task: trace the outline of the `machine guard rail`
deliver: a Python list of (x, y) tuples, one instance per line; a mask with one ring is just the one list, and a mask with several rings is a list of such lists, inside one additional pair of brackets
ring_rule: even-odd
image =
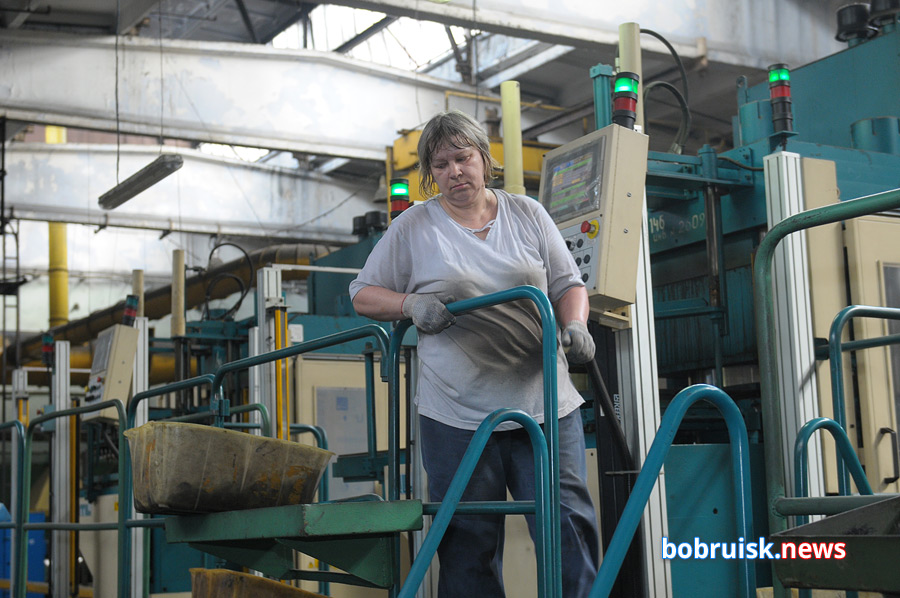
[[(126, 455), (124, 432), (126, 421), (125, 407), (120, 400), (108, 400), (91, 405), (52, 412), (35, 418), (28, 425), (25, 437), (22, 484), (19, 494), (22, 507), (17, 515), (19, 532), (17, 536), (16, 557), (16, 598), (25, 598), (27, 574), (27, 530), (32, 529), (92, 529), (93, 524), (76, 524), (60, 522), (50, 522), (43, 524), (26, 524), (25, 505), (30, 504), (31, 471), (33, 446), (33, 434), (37, 426), (44, 422), (59, 418), (100, 411), (112, 407), (117, 411), (119, 425), (118, 430), (119, 456)], [(118, 554), (118, 598), (128, 598), (130, 533), (126, 523), (128, 507), (131, 503), (131, 480), (126, 474), (126, 458), (120, 457), (118, 467), (119, 486), (118, 493), (119, 506), (117, 528)]]
[[(530, 300), (536, 305), (541, 319), (542, 334), (544, 407), (544, 414), (557, 414), (557, 328), (553, 309), (547, 296), (538, 288), (525, 285), (486, 295), (446, 304), (448, 309), (453, 315), (460, 315), (470, 311), (520, 299)], [(547, 505), (549, 530), (542, 530), (544, 541), (548, 543), (549, 551), (546, 578), (543, 582), (547, 591), (541, 593), (544, 598), (561, 596), (560, 514), (558, 417), (545, 417), (543, 433), (546, 439), (549, 468), (549, 501)], [(389, 500), (399, 500), (400, 481), (399, 476), (399, 437), (400, 423), (399, 400), (399, 365), (402, 340), (406, 332), (412, 324), (410, 320), (404, 320), (398, 323), (391, 336), (389, 358), (391, 374), (388, 378), (389, 390), (388, 450)], [(393, 548), (397, 580), (399, 576), (400, 549), (399, 542), (395, 540)]]
[[(513, 421), (520, 424), (527, 431), (533, 449), (535, 473), (535, 500), (526, 505), (527, 513), (534, 513), (538, 523), (535, 527), (535, 539), (539, 596), (552, 596), (551, 575), (546, 575), (550, 570), (547, 566), (551, 553), (550, 538), (547, 533), (550, 529), (549, 488), (549, 465), (547, 448), (541, 428), (531, 416), (521, 410), (499, 409), (486, 418), (476, 431), (465, 453), (433, 520), (432, 524), (414, 561), (398, 598), (413, 598), (417, 592), (451, 519), (457, 511), (457, 507), (491, 434), (498, 425), (506, 421)], [(498, 503), (483, 502), (477, 505), (469, 504), (469, 512), (485, 513), (498, 511), (493, 509)]]
[[(680, 424), (687, 410), (698, 401), (704, 399), (716, 406), (724, 417), (729, 434), (735, 498), (737, 534), (742, 537), (751, 538), (752, 530), (751, 485), (749, 463), (749, 441), (743, 418), (739, 409), (730, 397), (722, 390), (711, 385), (699, 384), (684, 389), (677, 394), (665, 412), (658, 431), (649, 450), (605, 555), (590, 594), (590, 598), (607, 598), (612, 589), (626, 553)], [(755, 596), (756, 579), (754, 561), (742, 558), (738, 563), (739, 575), (738, 579), (739, 597), (744, 598)]]
[[(838, 450), (839, 462), (849, 465), (850, 472), (861, 494), (872, 495), (873, 493), (860, 462), (843, 427), (837, 421), (824, 417), (819, 417), (806, 422), (799, 431), (794, 443), (795, 475), (795, 492), (797, 497), (803, 498), (808, 496), (808, 482), (807, 471), (808, 467), (807, 452), (808, 441), (816, 430), (824, 429), (831, 433)], [(808, 523), (808, 515), (797, 516), (797, 525)], [(840, 495), (845, 496), (850, 495), (843, 486), (840, 490)]]
[[(830, 329), (828, 342), (834, 419), (840, 426), (842, 430), (846, 429), (843, 374), (843, 362), (841, 355), (844, 350), (861, 349), (900, 343), (900, 335), (890, 335), (875, 339), (866, 339), (842, 344), (842, 336), (845, 326), (854, 318), (865, 317), (895, 320), (900, 320), (900, 309), (874, 306), (851, 305), (841, 310), (834, 319)], [(843, 461), (838, 461), (838, 479), (840, 495), (850, 495), (849, 476)], [(857, 486), (862, 493), (862, 488), (857, 481)]]
[[(767, 507), (770, 534), (786, 530), (786, 522), (775, 506), (778, 499), (785, 496), (785, 472), (780, 450), (784, 433), (781, 426), (781, 398), (777, 380), (777, 357), (774, 332), (775, 328), (774, 304), (772, 284), (772, 266), (775, 249), (779, 242), (790, 234), (807, 229), (884, 211), (900, 208), (900, 188), (876, 194), (808, 210), (784, 219), (769, 230), (759, 245), (755, 259), (753, 276), (754, 310), (757, 331), (763, 427), (766, 436), (765, 449)], [(783, 598), (787, 595), (776, 577), (773, 581), (775, 598)]]
[(14, 436), (17, 459), (15, 468), (16, 476), (11, 485), (15, 492), (16, 498), (11, 515), (11, 521), (7, 523), (0, 523), (0, 529), (13, 529), (14, 533), (11, 543), (11, 553), (13, 557), (10, 567), (11, 586), (12, 596), (19, 596), (19, 586), (27, 585), (27, 571), (25, 578), (19, 575), (20, 568), (19, 563), (21, 557), (18, 549), (20, 536), (25, 533), (21, 526), (27, 520), (22, 493), (24, 474), (24, 460), (26, 431), (23, 423), (17, 420), (0, 423), (0, 431), (10, 429)]

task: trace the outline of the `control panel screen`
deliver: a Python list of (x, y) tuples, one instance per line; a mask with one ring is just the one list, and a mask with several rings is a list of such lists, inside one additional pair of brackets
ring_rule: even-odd
[(602, 180), (602, 171), (605, 137), (600, 137), (583, 144), (577, 143), (549, 153), (544, 157), (540, 200), (554, 221), (558, 223), (599, 209)]

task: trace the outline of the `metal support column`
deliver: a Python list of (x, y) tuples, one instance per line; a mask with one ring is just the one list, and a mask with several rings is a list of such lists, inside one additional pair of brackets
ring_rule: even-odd
[[(150, 535), (143, 527), (136, 527), (132, 530), (131, 541), (131, 574), (130, 595), (135, 598), (144, 598), (149, 595), (149, 547), (145, 542), (149, 542)], [(134, 325), (139, 333), (133, 373), (131, 396), (147, 390), (149, 386), (149, 348), (148, 317), (136, 317)], [(149, 405), (146, 401), (137, 406), (134, 426), (140, 426), (147, 422)], [(145, 519), (144, 515), (136, 512), (133, 504), (130, 504), (131, 519)]]
[[(781, 396), (785, 398), (781, 406), (782, 431), (781, 447), (784, 463), (786, 490), (788, 495), (796, 496), (792, 483), (794, 477), (792, 455), (797, 432), (806, 422), (819, 417), (809, 280), (809, 260), (806, 235), (795, 235), (785, 239), (775, 252), (773, 271), (776, 326), (774, 330), (778, 348), (778, 367), (777, 372)], [(768, 223), (770, 228), (786, 218), (805, 210), (800, 154), (780, 152), (764, 158)], [(809, 496), (824, 496), (824, 487), (821, 442), (817, 436), (811, 440), (809, 476)]]
[[(56, 522), (70, 522), (73, 514), (70, 505), (70, 489), (72, 473), (70, 469), (70, 460), (71, 456), (70, 439), (72, 432), (69, 417), (56, 419), (51, 445), (51, 521)], [(68, 598), (70, 594), (69, 552), (72, 548), (69, 530), (53, 530), (51, 536), (50, 569), (52, 594), (53, 598)], [(71, 408), (70, 385), (70, 343), (66, 341), (57, 341), (54, 345), (54, 364), (51, 382), (51, 403), (57, 412)]]
[[(257, 270), (257, 299), (256, 303), (257, 323), (257, 355), (270, 352), (276, 349), (276, 324), (273, 309), (284, 308), (284, 300), (282, 296), (282, 277), (280, 269), (266, 267)], [(290, 423), (283, 420), (283, 406), (276, 401), (276, 363), (266, 363), (255, 368), (259, 393), (256, 402), (263, 403), (273, 417), (273, 431), (276, 438), (288, 437), (282, 428)]]
[[(653, 303), (646, 201), (643, 196), (642, 238), (638, 261), (636, 302), (632, 308), (632, 328), (615, 333), (618, 370), (623, 407), (623, 422), (635, 462), (642, 465), (661, 421), (658, 380)], [(658, 598), (671, 597), (671, 577), (669, 561), (658, 558), (661, 553), (661, 538), (668, 536), (664, 476), (664, 471), (651, 493), (642, 521), (648, 594)], [(641, 65), (638, 23), (627, 23), (620, 26), (620, 59), (619, 70), (641, 73)], [(643, 111), (639, 102), (637, 123), (643, 126)]]

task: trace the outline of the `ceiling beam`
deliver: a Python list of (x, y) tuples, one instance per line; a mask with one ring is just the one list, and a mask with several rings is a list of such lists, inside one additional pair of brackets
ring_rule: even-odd
[[(120, 60), (117, 91), (115, 39), (20, 31), (0, 31), (0, 82), (0, 115), (22, 121), (156, 136), (382, 162), (399, 129), (411, 129), (445, 108), (447, 91), (474, 93), (474, 88), (407, 71), (377, 65), (333, 53), (304, 50), (281, 50), (244, 44), (160, 40), (125, 37), (119, 39)], [(116, 120), (116, 95), (120, 106)], [(453, 107), (468, 109), (457, 101)]]
[[(834, 39), (834, 13), (828, 2), (785, 2), (781, 0), (705, 0), (703, 13), (711, 16), (702, 19), (696, 16), (696, 1), (602, 3), (602, 7), (590, 2), (560, 2), (556, 0), (528, 0), (527, 7), (505, 0), (492, 0), (435, 2), (400, 0), (329, 0), (323, 3), (347, 6), (489, 32), (588, 49), (616, 46), (618, 42), (618, 27), (621, 23), (634, 22), (663, 34), (684, 59), (700, 58), (708, 54), (710, 60), (728, 64), (762, 68), (775, 62), (805, 64), (843, 49)], [(642, 35), (641, 44), (646, 51), (667, 55), (666, 47), (657, 40)], [(755, 23), (770, 23), (772, 27), (736, 27), (734, 22)]]
[(397, 20), (399, 17), (387, 16), (382, 19), (337, 47), (333, 51), (339, 53), (344, 53), (348, 52), (355, 47), (361, 44), (376, 34), (382, 31)]

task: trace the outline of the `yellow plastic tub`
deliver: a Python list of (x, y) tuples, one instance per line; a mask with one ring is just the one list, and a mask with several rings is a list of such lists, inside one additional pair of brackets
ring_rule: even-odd
[(132, 457), (135, 509), (143, 513), (165, 514), (202, 513), (312, 503), (323, 473), (333, 456), (331, 452), (307, 445), (197, 424), (165, 422), (152, 422), (126, 432)]
[(219, 569), (199, 569), (195, 568), (190, 570), (192, 582), (192, 598), (326, 598), (318, 594), (292, 587), (276, 581), (235, 571)]

